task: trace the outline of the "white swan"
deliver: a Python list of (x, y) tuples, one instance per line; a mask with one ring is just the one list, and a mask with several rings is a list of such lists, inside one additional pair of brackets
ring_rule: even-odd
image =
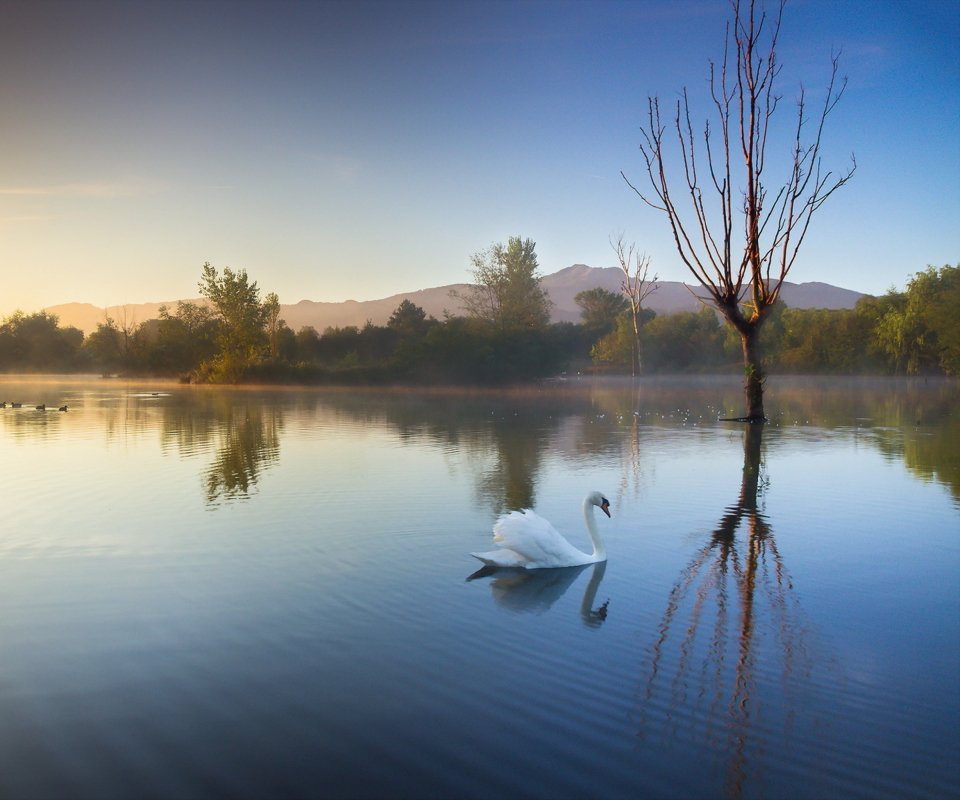
[(590, 492), (583, 501), (584, 518), (594, 549), (592, 554), (586, 554), (574, 547), (546, 520), (531, 510), (513, 511), (501, 516), (493, 528), (494, 534), (493, 541), (501, 550), (470, 554), (489, 566), (533, 569), (577, 566), (606, 561), (606, 549), (594, 516), (594, 507), (599, 507), (609, 517), (609, 501), (599, 492)]

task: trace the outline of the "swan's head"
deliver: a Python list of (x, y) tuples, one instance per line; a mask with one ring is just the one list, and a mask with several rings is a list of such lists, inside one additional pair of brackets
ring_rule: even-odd
[(593, 492), (587, 496), (587, 503), (597, 506), (610, 518), (609, 501), (605, 498), (601, 492)]

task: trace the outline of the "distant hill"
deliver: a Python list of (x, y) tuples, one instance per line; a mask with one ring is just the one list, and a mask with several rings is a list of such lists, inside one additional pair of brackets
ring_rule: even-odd
[[(446, 310), (453, 314), (462, 312), (459, 303), (450, 296), (451, 290), (463, 291), (470, 287), (466, 284), (455, 284), (394, 295), (383, 299), (359, 302), (351, 300), (335, 303), (304, 300), (292, 305), (281, 304), (281, 316), (294, 331), (309, 325), (322, 332), (325, 327), (363, 326), (368, 319), (378, 325), (384, 325), (402, 300), (408, 299), (439, 320)], [(594, 268), (579, 263), (544, 277), (541, 283), (554, 304), (552, 321), (580, 321), (580, 310), (573, 298), (580, 291), (597, 287), (619, 292), (622, 273), (618, 268)], [(46, 311), (58, 315), (61, 326), (74, 326), (89, 334), (108, 317), (140, 321), (156, 318), (162, 304), (174, 311), (177, 300), (160, 303), (130, 304), (103, 309), (89, 304), (72, 303), (48, 307)], [(853, 308), (862, 293), (818, 282), (796, 284), (784, 282), (782, 292), (783, 301), (790, 307), (835, 309)], [(646, 305), (661, 314), (697, 310), (699, 304), (686, 283), (662, 280), (657, 290), (647, 297)]]

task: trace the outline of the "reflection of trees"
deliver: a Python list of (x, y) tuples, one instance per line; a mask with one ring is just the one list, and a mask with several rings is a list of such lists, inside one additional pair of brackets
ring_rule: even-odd
[(880, 451), (889, 458), (902, 460), (909, 471), (922, 480), (938, 482), (946, 486), (956, 500), (960, 503), (960, 391), (948, 392), (930, 392), (923, 402), (909, 399), (897, 408), (898, 414), (894, 421), (881, 424), (872, 434)]
[(476, 492), (480, 503), (490, 506), (494, 513), (532, 507), (536, 497), (536, 483), (543, 455), (563, 420), (580, 413), (585, 401), (583, 397), (547, 397), (535, 392), (423, 392), (392, 393), (387, 403), (379, 393), (337, 393), (320, 396), (319, 402), (338, 416), (369, 424), (388, 426), (396, 430), (402, 440), (429, 439), (465, 456), (476, 473)]
[(218, 420), (220, 409), (215, 397), (205, 392), (199, 393), (194, 390), (188, 390), (182, 394), (174, 395), (165, 400), (162, 405), (163, 411), (162, 424), (160, 432), (162, 449), (166, 450), (173, 445), (181, 456), (190, 457), (198, 454), (210, 447), (219, 428)]
[(946, 486), (956, 499), (960, 501), (960, 384), (955, 379), (931, 378), (824, 379), (810, 378), (800, 383), (779, 379), (784, 385), (777, 393), (779, 412), (774, 421), (784, 426), (808, 423), (868, 442), (891, 460), (901, 460), (912, 473), (923, 480), (936, 481)]
[[(771, 718), (780, 712), (788, 728), (802, 712), (800, 683), (808, 683), (814, 663), (806, 630), (786, 567), (779, 552), (768, 520), (757, 503), (763, 488), (761, 449), (763, 422), (746, 425), (743, 475), (739, 497), (724, 513), (708, 540), (694, 555), (673, 586), (652, 650), (644, 702), (645, 735), (651, 735), (650, 714), (667, 703), (663, 736), (673, 738), (685, 718), (694, 728), (693, 737), (723, 763), (728, 796), (741, 797), (748, 779), (760, 778), (764, 731), (769, 731)], [(782, 686), (770, 686), (767, 677), (778, 675)]]
[(484, 471), (478, 485), (479, 496), (497, 513), (534, 507), (535, 487), (542, 456), (548, 442), (540, 420), (531, 415), (519, 413), (493, 420), (490, 429), (490, 442), (493, 447), (492, 465)]
[(202, 476), (208, 503), (214, 505), (219, 503), (248, 497), (263, 471), (279, 460), (279, 432), (282, 426), (282, 415), (279, 405), (249, 404), (237, 406), (230, 404), (224, 411), (218, 436), (218, 448), (212, 464)]
[(591, 566), (591, 576), (584, 593), (580, 609), (581, 620), (587, 627), (598, 628), (607, 618), (608, 600), (595, 609), (596, 596), (606, 568), (606, 561), (594, 564), (562, 568), (524, 570), (484, 566), (468, 577), (468, 581), (492, 577), (490, 585), (495, 602), (501, 607), (516, 613), (525, 612), (542, 613), (550, 609), (555, 602), (562, 597), (583, 571)]

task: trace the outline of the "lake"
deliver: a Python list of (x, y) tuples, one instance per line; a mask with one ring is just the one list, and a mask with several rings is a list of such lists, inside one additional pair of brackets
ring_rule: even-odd
[[(960, 793), (960, 384), (942, 380), (769, 379), (763, 427), (718, 420), (743, 413), (739, 381), (722, 379), (562, 382), (517, 392), (397, 391), (195, 387), (168, 383), (9, 377), (0, 379), (3, 520), (0, 553), (0, 796), (94, 798), (946, 798)], [(581, 499), (597, 488), (610, 500), (612, 516), (597, 519), (610, 555), (606, 564), (564, 569), (490, 572), (468, 553), (490, 549), (492, 523), (502, 511), (531, 507), (587, 551)]]

